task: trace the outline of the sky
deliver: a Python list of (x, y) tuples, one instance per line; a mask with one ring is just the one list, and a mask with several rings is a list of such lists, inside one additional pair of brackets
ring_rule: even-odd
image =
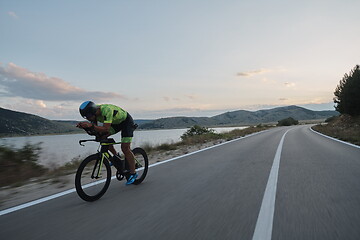
[(151, 119), (176, 116), (212, 116), (234, 110), (256, 110), (291, 105), (301, 106), (314, 110), (334, 110), (333, 92), (343, 76), (360, 63), (360, 0), (306, 0), (302, 1), (284, 0), (114, 0), (59, 0), (0, 0), (0, 107), (35, 114), (49, 119), (80, 120), (78, 109), (82, 102), (91, 100), (98, 104), (109, 103), (117, 105), (128, 111), (136, 119)]

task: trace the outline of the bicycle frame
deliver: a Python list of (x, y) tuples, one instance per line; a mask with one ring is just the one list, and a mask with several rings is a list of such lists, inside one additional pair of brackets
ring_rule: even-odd
[[(118, 161), (109, 150), (112, 145), (121, 144), (121, 142), (116, 142), (111, 138), (102, 139), (103, 137), (87, 132), (91, 135), (95, 135), (95, 139), (83, 140), (79, 140), (79, 145), (84, 146), (82, 143), (90, 141), (99, 142), (97, 153), (90, 155), (81, 162), (76, 173), (75, 182), (76, 192), (78, 193), (79, 197), (86, 201), (92, 202), (97, 200), (102, 197), (109, 187), (112, 177), (111, 163), (116, 169), (116, 176), (117, 180), (122, 181), (125, 177), (127, 181), (130, 176), (129, 163), (123, 158), (119, 156), (120, 160)], [(146, 152), (141, 148), (137, 147), (131, 150), (133, 152), (135, 159), (135, 169), (139, 174), (133, 184), (138, 186), (145, 178), (148, 171), (148, 158)], [(91, 185), (91, 186), (100, 185), (96, 188), (93, 188), (89, 191), (85, 190)], [(99, 178), (104, 178), (99, 182)]]
[[(109, 138), (104, 140), (100, 140), (96, 138), (97, 139), (80, 140), (79, 143), (82, 146), (86, 146), (81, 143), (92, 141), (99, 142), (100, 142), (97, 152), (102, 156), (99, 158), (100, 162), (99, 168), (98, 165), (99, 161), (97, 161), (94, 167), (91, 177), (97, 179), (101, 177), (99, 175), (102, 169), (103, 165), (104, 158), (110, 162), (110, 158), (113, 156), (108, 152), (110, 146), (113, 145), (121, 144), (123, 142), (114, 142), (116, 141), (112, 138)], [(135, 156), (135, 164), (140, 164), (138, 165), (142, 166), (141, 164)], [(96, 176), (94, 175), (96, 171), (97, 168), (97, 170)]]
[(99, 161), (100, 160), (96, 161), (94, 168), (92, 172), (91, 178), (93, 178), (97, 179), (101, 177), (99, 175), (101, 171), (102, 170), (104, 158), (106, 158), (109, 162), (110, 156), (110, 154), (106, 152), (104, 153), (100, 153), (99, 151), (99, 154), (101, 154), (100, 163), (99, 167), (97, 171), (97, 172), (95, 177), (94, 174), (98, 166), (99, 162)]
[[(95, 164), (92, 173), (91, 178), (95, 178), (96, 179), (100, 178), (100, 173), (102, 169), (104, 160), (106, 158), (107, 161), (110, 161), (111, 155), (108, 151), (110, 145), (121, 144), (121, 142), (115, 142), (114, 139), (110, 138), (102, 141), (100, 141), (97, 139), (80, 140), (79, 143), (81, 146), (85, 146), (82, 143), (91, 141), (100, 142), (100, 144), (97, 151), (99, 152), (97, 153), (102, 155), (101, 156)], [(100, 160), (100, 164), (99, 162)]]

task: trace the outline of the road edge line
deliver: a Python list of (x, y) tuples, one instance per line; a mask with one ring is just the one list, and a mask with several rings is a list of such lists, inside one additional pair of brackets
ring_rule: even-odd
[(309, 127), (311, 131), (317, 134), (319, 134), (319, 135), (335, 141), (351, 146), (356, 148), (360, 149), (360, 146), (347, 142), (337, 139), (321, 133), (313, 129), (311, 128), (313, 127)]
[[(77, 190), (74, 188), (58, 193), (45, 197), (35, 200), (6, 209), (0, 211), (0, 216), (2, 216), (19, 210), (39, 204), (65, 195), (75, 192)], [(196, 151), (186, 154), (173, 158), (163, 161), (149, 165), (149, 168), (163, 164), (185, 157), (204, 151), (220, 146), (240, 140), (262, 133), (269, 131), (270, 130), (265, 130), (258, 132), (254, 133), (228, 141), (209, 147)], [(113, 179), (116, 177), (114, 176), (111, 178)]]

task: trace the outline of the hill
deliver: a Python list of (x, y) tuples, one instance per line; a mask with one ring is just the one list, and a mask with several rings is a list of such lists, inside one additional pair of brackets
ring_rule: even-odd
[(0, 137), (15, 136), (37, 135), (54, 134), (62, 134), (80, 132), (72, 123), (74, 122), (68, 121), (53, 121), (34, 115), (0, 108)]
[(183, 128), (189, 127), (194, 125), (209, 126), (218, 126), (241, 125), (251, 125), (263, 123), (275, 123), (280, 120), (286, 118), (291, 117), (298, 120), (308, 120), (325, 119), (340, 114), (335, 111), (314, 111), (296, 106), (288, 106), (286, 107), (281, 107), (267, 110), (251, 111), (240, 110), (229, 112), (211, 117), (180, 117), (162, 118), (140, 125), (140, 128), (145, 129), (160, 129)]
[[(155, 120), (134, 120), (139, 125), (139, 129), (163, 129), (186, 128), (195, 125), (208, 126), (252, 125), (255, 125), (261, 123), (276, 123), (280, 120), (286, 118), (291, 117), (298, 120), (306, 120), (325, 119), (339, 114), (335, 111), (313, 111), (303, 108), (295, 106), (290, 106), (266, 110), (252, 111), (239, 110), (225, 113), (211, 117), (179, 117), (163, 118)], [(79, 133), (83, 133), (83, 131), (75, 127), (77, 121), (53, 121), (34, 115), (0, 108), (0, 137), (36, 135), (57, 134)]]

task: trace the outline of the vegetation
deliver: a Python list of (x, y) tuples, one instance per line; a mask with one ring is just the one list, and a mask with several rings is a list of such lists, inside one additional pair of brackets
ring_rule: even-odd
[(326, 135), (345, 141), (355, 144), (360, 145), (360, 116), (354, 117), (344, 114), (343, 115), (328, 119), (327, 118), (328, 124), (314, 126), (313, 129)]
[(194, 126), (181, 136), (181, 141), (176, 143), (170, 144), (162, 144), (158, 146), (153, 146), (146, 144), (142, 146), (148, 153), (156, 151), (168, 151), (175, 150), (181, 147), (186, 146), (191, 146), (191, 145), (207, 143), (207, 142), (219, 140), (224, 140), (228, 141), (237, 138), (241, 137), (257, 132), (265, 130), (271, 128), (271, 126), (263, 125), (260, 124), (255, 127), (254, 126), (243, 129), (235, 129), (229, 132), (221, 133), (216, 133), (211, 129), (204, 127), (198, 126)]
[(32, 145), (28, 143), (20, 149), (16, 149), (10, 146), (6, 146), (4, 145), (0, 146), (0, 187), (10, 185), (15, 183), (22, 182), (28, 179), (33, 177), (37, 177), (43, 175), (47, 170), (42, 166), (37, 163), (40, 151), (40, 147), (36, 145)]
[(358, 64), (349, 74), (345, 74), (344, 76), (336, 88), (334, 93), (335, 97), (334, 96), (335, 107), (337, 111), (342, 114), (340, 116), (336, 116), (326, 119), (327, 124), (314, 126), (313, 129), (326, 135), (334, 137), (344, 141), (350, 142), (354, 144), (360, 145), (360, 77), (360, 67)]
[(298, 125), (299, 123), (299, 121), (294, 119), (295, 118), (290, 117), (288, 118), (286, 118), (279, 121), (278, 122), (277, 126), (287, 126)]
[(215, 131), (212, 129), (206, 128), (208, 127), (204, 127), (197, 125), (195, 125), (192, 127), (184, 133), (181, 137), (182, 140), (185, 140), (190, 137), (202, 135), (207, 134), (215, 134)]
[(50, 170), (46, 174), (50, 177), (56, 177), (71, 174), (75, 172), (73, 171), (76, 171), (80, 164), (83, 160), (83, 159), (80, 155), (79, 156), (72, 159), (72, 161), (68, 162), (64, 165)]
[(40, 144), (33, 144), (27, 143), (21, 148), (17, 149), (12, 146), (8, 145), (0, 145), (0, 187), (9, 186), (18, 186), (23, 184), (33, 178), (36, 178), (40, 180), (53, 179), (59, 177), (69, 174), (72, 174), (77, 168), (82, 160), (79, 156), (75, 158), (71, 161), (62, 166), (52, 169), (47, 168), (38, 163), (39, 157), (41, 150)]
[(349, 74), (345, 74), (343, 78), (339, 84), (336, 88), (334, 93), (335, 97), (334, 96), (334, 101), (336, 105), (336, 110), (342, 114), (346, 114), (350, 115), (354, 117), (360, 115), (360, 67), (358, 64)]

